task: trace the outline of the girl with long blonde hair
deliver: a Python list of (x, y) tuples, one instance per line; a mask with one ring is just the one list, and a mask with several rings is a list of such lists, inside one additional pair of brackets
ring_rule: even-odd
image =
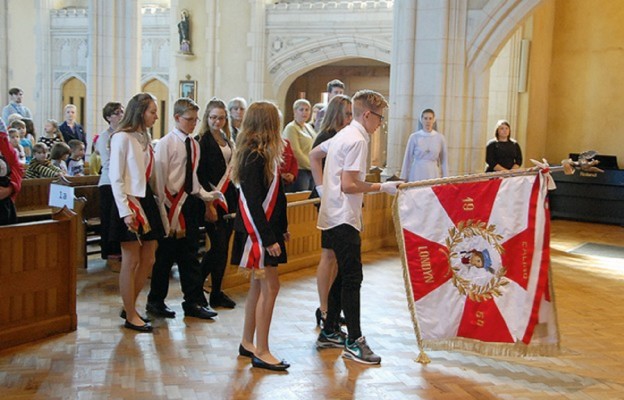
[(290, 238), (287, 228), (286, 199), (278, 172), (284, 145), (280, 135), (280, 122), (278, 109), (272, 102), (260, 101), (251, 104), (244, 117), (241, 131), (237, 137), (232, 173), (232, 180), (240, 186), (240, 194), (239, 207), (234, 225), (235, 234), (231, 262), (251, 271), (250, 287), (245, 308), (245, 318), (242, 339), (239, 349), (240, 356), (250, 357), (254, 367), (284, 372), (290, 365), (285, 361), (277, 358), (270, 352), (268, 339), (273, 310), (280, 285), (276, 265), (286, 262), (285, 242)]

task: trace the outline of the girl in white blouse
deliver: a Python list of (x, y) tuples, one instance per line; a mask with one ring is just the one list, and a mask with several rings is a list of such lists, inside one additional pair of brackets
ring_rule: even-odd
[(159, 207), (149, 183), (151, 178), (154, 162), (150, 136), (148, 132), (158, 118), (156, 97), (148, 93), (139, 93), (130, 100), (117, 130), (111, 137), (110, 166), (109, 173), (115, 205), (111, 219), (110, 240), (121, 242), (122, 258), (120, 276), (120, 291), (124, 306), (125, 327), (140, 332), (152, 332), (152, 327), (146, 318), (140, 316), (136, 310), (136, 300), (147, 279), (154, 262), (158, 238), (163, 238), (167, 221)]

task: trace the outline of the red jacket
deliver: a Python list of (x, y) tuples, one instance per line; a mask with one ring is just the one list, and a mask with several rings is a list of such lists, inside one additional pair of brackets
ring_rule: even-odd
[(21, 185), (23, 172), (23, 169), (18, 160), (18, 157), (16, 151), (10, 143), (6, 132), (0, 132), (0, 152), (11, 169), (10, 184), (13, 189), (13, 193), (10, 198), (14, 201), (18, 193), (21, 189)]
[(286, 145), (283, 154), (282, 153), (283, 161), (280, 166), (279, 173), (280, 175), (284, 173), (290, 173), (294, 175), (294, 179), (296, 179), (298, 174), (298, 164), (291, 146), (289, 140), (284, 139)]

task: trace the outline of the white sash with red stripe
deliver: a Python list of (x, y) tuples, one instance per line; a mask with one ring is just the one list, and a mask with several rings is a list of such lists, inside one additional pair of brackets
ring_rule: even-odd
[(170, 227), (169, 235), (178, 238), (184, 237), (186, 232), (186, 226), (184, 217), (182, 213), (182, 207), (188, 195), (183, 188), (174, 196), (165, 187), (165, 204), (169, 210), (167, 215)]
[[(250, 213), (245, 195), (241, 187), (239, 202), (239, 210), (248, 235), (240, 262), (241, 267), (253, 270), (259, 270), (265, 268), (264, 259), (264, 247), (258, 230)], [(279, 180), (276, 166), (273, 180), (269, 188), (267, 195), (262, 204), (266, 217), (267, 221), (270, 219), (275, 207), (277, 200)]]
[[(129, 208), (133, 211), (135, 219), (137, 220), (139, 226), (137, 228), (137, 232), (138, 234), (142, 226), (142, 234), (145, 234), (152, 230), (148, 219), (138, 199), (134, 196), (128, 195)], [(150, 178), (153, 166), (154, 155), (152, 146), (148, 143), (148, 154), (149, 160), (148, 165), (146, 169), (146, 185), (149, 184), (149, 178)]]
[(228, 189), (231, 182), (230, 177), (231, 167), (231, 163), (228, 165), (224, 174), (217, 185), (214, 189), (222, 193), (224, 196), (223, 200), (219, 199), (214, 200), (214, 204), (222, 209), (225, 213), (229, 213), (229, 208), (227, 202), (225, 198), (225, 194)]
[[(165, 188), (165, 193), (166, 197), (164, 202), (168, 210), (167, 216), (170, 226), (169, 235), (173, 237), (180, 238), (185, 237), (186, 233), (186, 223), (182, 212), (182, 208), (188, 196), (184, 189), (184, 183), (175, 196), (171, 194), (167, 188)], [(192, 168), (194, 172), (197, 165), (199, 152), (198, 147), (198, 143), (194, 140), (191, 139), (191, 144), (193, 148), (192, 155)]]

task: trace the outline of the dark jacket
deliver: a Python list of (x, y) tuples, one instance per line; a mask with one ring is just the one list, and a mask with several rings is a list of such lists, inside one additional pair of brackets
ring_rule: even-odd
[[(264, 246), (267, 247), (277, 242), (283, 243), (283, 235), (288, 231), (287, 212), (287, 200), (280, 180), (276, 177), (279, 181), (279, 190), (275, 207), (270, 219), (267, 221), (262, 204), (267, 195), (270, 185), (265, 182), (264, 173), (264, 168), (265, 162), (264, 158), (256, 154), (251, 154), (246, 157), (247, 162), (241, 173), (241, 180), (240, 185), (241, 191), (245, 194), (249, 210), (254, 223), (258, 230)], [(240, 211), (235, 219), (234, 230), (238, 232), (246, 232), (245, 226)]]
[[(203, 188), (208, 191), (214, 190), (211, 184), (216, 187), (226, 170), (227, 166), (220, 147), (209, 131), (199, 139), (200, 149), (200, 158), (197, 171), (198, 179)], [(238, 191), (231, 181), (225, 194), (228, 205), (229, 213), (236, 213), (238, 208)], [(217, 211), (220, 217), (226, 213), (218, 206)], [(233, 149), (232, 143), (228, 140), (228, 146)]]
[(78, 123), (74, 121), (74, 129), (72, 130), (69, 126), (65, 120), (63, 123), (59, 125), (59, 130), (62, 134), (63, 138), (66, 143), (69, 143), (69, 141), (74, 139), (82, 141), (85, 145), (85, 149), (87, 149), (86, 134), (82, 126)]

